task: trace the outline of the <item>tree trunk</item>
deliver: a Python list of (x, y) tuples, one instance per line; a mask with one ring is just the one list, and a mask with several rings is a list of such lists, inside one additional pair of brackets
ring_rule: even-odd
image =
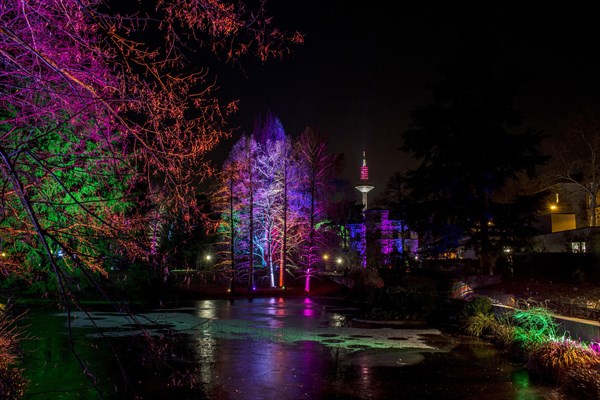
[(249, 180), (249, 225), (249, 269), (248, 290), (251, 291), (254, 289), (254, 242), (253, 205), (253, 195), (253, 179), (252, 162), (253, 164), (251, 145), (249, 138), (247, 142), (248, 158)]
[(287, 199), (287, 159), (284, 159), (284, 184), (283, 189), (284, 193), (283, 206), (283, 226), (281, 252), (280, 264), (279, 273), (279, 285), (282, 289), (285, 285), (285, 264), (287, 249), (287, 206), (288, 208)]

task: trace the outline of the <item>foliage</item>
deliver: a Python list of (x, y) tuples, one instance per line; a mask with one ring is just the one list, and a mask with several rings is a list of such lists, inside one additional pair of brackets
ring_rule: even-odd
[[(420, 240), (435, 257), (463, 246), (475, 250), (484, 266), (491, 268), (504, 246), (523, 242), (522, 232), (514, 228), (529, 225), (533, 214), (528, 202), (501, 202), (496, 200), (496, 195), (521, 174), (533, 174), (536, 166), (544, 161), (538, 149), (541, 136), (534, 131), (520, 129), (521, 119), (513, 100), (515, 90), (507, 79), (494, 76), (483, 61), (474, 57), (480, 49), (465, 49), (458, 62), (448, 68), (445, 77), (433, 86), (433, 103), (412, 112), (412, 127), (403, 134), (403, 148), (421, 163), (405, 175), (405, 189), (415, 204), (414, 212), (419, 222), (416, 227)], [(464, 237), (467, 243), (460, 243)]]
[(568, 395), (570, 399), (577, 400), (595, 400), (600, 398), (600, 367), (597, 365), (593, 367), (587, 366), (578, 366), (567, 370), (562, 379), (561, 387), (564, 392)]
[(600, 368), (600, 359), (592, 349), (578, 341), (563, 337), (547, 341), (531, 350), (529, 354), (528, 365), (531, 372), (540, 378), (553, 382), (561, 382), (569, 370), (590, 367)]
[(501, 317), (500, 318), (495, 320), (495, 321), (490, 327), (489, 334), (491, 339), (495, 344), (501, 348), (518, 352), (523, 349), (518, 348), (515, 342), (515, 327), (512, 323), (511, 318)]
[(8, 400), (14, 400), (19, 399), (23, 396), (26, 386), (26, 382), (22, 375), (22, 371), (15, 366), (18, 354), (17, 350), (18, 342), (21, 337), (21, 331), (15, 326), (15, 322), (19, 317), (15, 318), (11, 315), (10, 308), (7, 309), (4, 304), (0, 304), (0, 398)]
[(480, 312), (476, 312), (476, 313), (467, 317), (465, 325), (465, 329), (466, 333), (472, 336), (480, 337), (489, 332), (495, 325), (496, 320), (494, 316), (492, 315)]
[(557, 325), (548, 309), (541, 307), (535, 307), (525, 310), (515, 310), (513, 317), (515, 328), (515, 341), (519, 343), (526, 349), (531, 349), (549, 340), (554, 339), (557, 335)]
[[(102, 148), (92, 140), (82, 146), (72, 125), (56, 126), (48, 121), (45, 127), (50, 130), (44, 133), (39, 129), (28, 130), (6, 125), (0, 126), (0, 133), (10, 134), (2, 143), (6, 158), (12, 169), (9, 174), (0, 175), (0, 180), (6, 187), (12, 185), (18, 190), (6, 190), (2, 193), (3, 207), (0, 217), (0, 239), (5, 255), (2, 259), (2, 265), (5, 275), (16, 271), (15, 278), (38, 287), (45, 283), (40, 295), (59, 291), (59, 277), (47, 278), (46, 273), (52, 267), (58, 267), (57, 274), (63, 282), (67, 278), (80, 288), (83, 284), (82, 265), (93, 273), (105, 272), (104, 260), (107, 254), (123, 250), (125, 241), (129, 242), (124, 232), (123, 218), (132, 207), (131, 197), (125, 194), (128, 180), (122, 163), (107, 161), (105, 165), (88, 163), (90, 159), (103, 160)], [(26, 188), (26, 203), (19, 194), (21, 187)], [(32, 233), (43, 227), (43, 239)], [(15, 119), (15, 113), (11, 110), (7, 117)], [(48, 262), (48, 252), (53, 257), (52, 262)]]
[(596, 341), (592, 341), (589, 346), (596, 354), (596, 355), (600, 357), (600, 343)]
[(476, 314), (491, 315), (492, 313), (492, 302), (490, 298), (486, 296), (478, 296), (469, 301), (465, 302), (464, 309), (464, 314), (468, 317), (478, 315)]
[(592, 342), (588, 344), (565, 337), (556, 337), (557, 327), (548, 310), (540, 307), (534, 307), (524, 310), (516, 310), (512, 313), (506, 314), (498, 318), (478, 312), (468, 318), (465, 330), (468, 334), (475, 336), (485, 336), (502, 348), (510, 351), (512, 355), (516, 355), (527, 360), (528, 368), (531, 374), (540, 379), (553, 383), (558, 383), (569, 397), (575, 399), (597, 399), (600, 392), (600, 360), (597, 343)]
[[(255, 54), (262, 60), (281, 56), (289, 50), (288, 44), (302, 42), (302, 35), (286, 33), (272, 27), (262, 10), (252, 10), (241, 3), (231, 4), (217, 0), (182, 2), (167, 0), (132, 4), (109, 0), (35, 0), (24, 2), (3, 2), (0, 6), (0, 112), (2, 122), (0, 129), (0, 233), (2, 242), (8, 242), (10, 257), (2, 263), (3, 273), (19, 272), (24, 268), (41, 265), (40, 259), (45, 258), (63, 293), (72, 292), (69, 275), (76, 270), (92, 280), (94, 272), (105, 272), (103, 262), (106, 256), (125, 255), (159, 264), (159, 234), (175, 215), (189, 225), (200, 212), (196, 197), (199, 184), (213, 171), (205, 156), (229, 131), (225, 126), (227, 116), (236, 109), (237, 103), (221, 104), (215, 94), (214, 80), (207, 68), (220, 60), (237, 61), (245, 54)], [(191, 57), (204, 63), (198, 66)]]
[(249, 280), (253, 280), (254, 268), (267, 273), (270, 286), (276, 286), (275, 272), (279, 270), (278, 286), (284, 286), (284, 272), (290, 268), (312, 268), (320, 248), (333, 246), (337, 239), (324, 211), (331, 192), (326, 188), (334, 175), (334, 157), (327, 152), (322, 136), (308, 128), (296, 141), (288, 138), (279, 119), (270, 112), (263, 118), (258, 118), (252, 135), (241, 137), (234, 145), (216, 180), (212, 199), (215, 209), (220, 215), (218, 231), (219, 235), (218, 246), (223, 260), (218, 266), (249, 272)]

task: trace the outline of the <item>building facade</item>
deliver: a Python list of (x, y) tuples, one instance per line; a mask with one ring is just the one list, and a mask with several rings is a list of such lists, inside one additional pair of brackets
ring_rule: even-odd
[(379, 209), (366, 209), (364, 213), (364, 223), (348, 225), (350, 249), (358, 254), (363, 267), (401, 267), (409, 257), (416, 257), (418, 249), (418, 235), (412, 231), (402, 221), (389, 219), (389, 210)]

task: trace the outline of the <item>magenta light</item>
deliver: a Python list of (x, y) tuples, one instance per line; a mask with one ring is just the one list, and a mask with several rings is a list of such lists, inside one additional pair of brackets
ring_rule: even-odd
[(310, 290), (310, 268), (308, 268), (307, 271), (306, 275), (305, 288), (305, 292), (309, 292)]
[(307, 296), (304, 301), (305, 307), (303, 311), (303, 315), (306, 317), (314, 317), (315, 315), (315, 311), (312, 307), (312, 302)]
[(360, 168), (360, 172), (361, 180), (366, 181), (368, 181), (368, 168), (367, 166), (363, 166)]

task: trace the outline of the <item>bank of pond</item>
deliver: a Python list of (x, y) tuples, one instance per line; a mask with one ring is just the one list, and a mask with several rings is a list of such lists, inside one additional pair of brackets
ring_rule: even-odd
[(584, 326), (585, 321), (562, 321), (540, 306), (525, 309), (498, 307), (486, 296), (451, 297), (439, 284), (414, 284), (374, 291), (364, 287), (312, 294), (299, 291), (257, 292), (190, 300), (190, 293), (173, 301), (148, 305), (133, 303), (117, 307), (110, 303), (89, 302), (80, 309), (57, 308), (51, 301), (21, 304), (13, 312), (28, 310), (18, 322), (25, 339), (20, 341), (21, 357), (0, 365), (0, 397), (6, 399), (73, 399), (77, 398), (132, 399), (283, 399), (350, 399), (395, 398), (400, 394), (407, 399), (539, 400), (546, 399), (600, 399), (600, 350), (597, 327)]
[[(365, 324), (364, 317), (369, 311), (355, 303), (337, 299), (268, 297), (237, 299), (205, 299), (170, 308), (147, 309), (131, 314), (102, 307), (84, 312), (37, 306), (28, 311), (22, 322), (30, 339), (22, 341), (24, 359), (20, 365), (28, 382), (24, 398), (47, 399), (103, 398), (108, 399), (285, 399), (380, 399), (401, 397), (408, 399), (448, 399), (533, 400), (570, 398), (550, 380), (539, 380), (522, 360), (516, 359), (492, 343), (473, 336), (490, 339), (485, 330), (472, 336), (430, 325), (417, 325), (414, 319), (405, 324)], [(484, 309), (478, 300), (469, 304), (478, 311), (468, 315), (474, 316)], [(451, 301), (448, 307), (457, 308), (459, 303)]]

